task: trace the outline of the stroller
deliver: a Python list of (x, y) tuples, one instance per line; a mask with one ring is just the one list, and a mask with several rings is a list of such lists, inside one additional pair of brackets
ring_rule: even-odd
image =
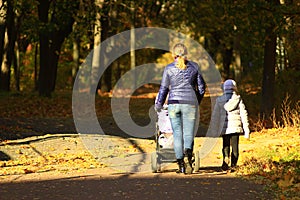
[[(157, 113), (156, 130), (155, 137), (156, 147), (156, 151), (151, 153), (151, 168), (153, 173), (161, 172), (162, 170), (161, 165), (162, 167), (162, 163), (174, 163), (177, 161), (176, 159), (174, 150), (173, 145), (173, 134), (168, 114), (168, 106), (165, 104), (160, 112)], [(199, 153), (197, 150), (193, 155), (193, 167), (195, 172), (199, 171), (200, 166), (200, 162)]]

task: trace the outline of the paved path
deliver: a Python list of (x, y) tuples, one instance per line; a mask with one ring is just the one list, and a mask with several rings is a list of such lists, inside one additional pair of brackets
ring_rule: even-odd
[[(82, 140), (86, 147), (89, 146), (98, 149), (102, 146), (101, 155), (102, 162), (106, 162), (110, 167), (99, 169), (88, 170), (83, 172), (73, 171), (62, 173), (53, 172), (37, 173), (0, 177), (0, 200), (17, 199), (125, 199), (228, 199), (245, 199), (249, 200), (256, 199), (274, 199), (271, 195), (264, 190), (264, 186), (238, 178), (233, 174), (225, 174), (220, 171), (220, 167), (221, 159), (217, 159), (220, 148), (220, 140), (217, 140), (216, 144), (206, 156), (201, 159), (201, 164), (200, 171), (191, 175), (176, 174), (174, 170), (177, 168), (176, 163), (170, 163), (164, 166), (162, 173), (151, 173), (149, 153), (143, 150), (146, 141), (139, 139), (127, 139), (111, 136), (85, 136)], [(68, 146), (75, 141), (55, 137), (51, 137), (46, 140), (34, 140), (35, 151), (42, 152), (44, 147), (50, 144), (57, 144), (58, 150), (62, 147), (74, 150), (72, 146)], [(116, 151), (117, 147), (125, 146), (129, 144), (134, 144), (141, 147), (139, 152), (132, 154), (122, 155), (122, 151)], [(2, 150), (9, 154), (14, 153), (19, 146), (15, 144)], [(204, 144), (204, 138), (196, 138), (195, 146), (199, 149), (199, 145)], [(76, 148), (79, 149), (79, 142), (76, 142)], [(30, 142), (30, 138), (23, 141)], [(115, 151), (108, 151), (112, 149)]]
[(116, 174), (98, 174), (94, 172), (92, 174), (67, 176), (49, 180), (38, 180), (36, 176), (34, 180), (29, 180), (24, 177), (8, 183), (0, 183), (1, 200), (12, 199), (93, 199), (152, 199), (214, 199), (220, 199), (227, 200), (237, 199), (241, 200), (264, 199), (274, 199), (263, 190), (263, 186), (254, 184), (250, 182), (229, 175), (213, 174), (205, 174), (179, 175), (173, 172), (167, 172), (159, 174)]

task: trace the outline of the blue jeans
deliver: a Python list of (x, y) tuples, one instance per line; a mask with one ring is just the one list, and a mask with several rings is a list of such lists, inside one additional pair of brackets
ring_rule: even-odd
[(169, 104), (168, 107), (168, 111), (171, 124), (173, 132), (174, 144), (174, 149), (176, 157), (176, 159), (182, 159), (184, 156), (184, 149), (193, 149), (194, 134), (196, 133), (195, 128), (197, 115), (198, 113), (198, 106), (194, 105), (186, 104)]

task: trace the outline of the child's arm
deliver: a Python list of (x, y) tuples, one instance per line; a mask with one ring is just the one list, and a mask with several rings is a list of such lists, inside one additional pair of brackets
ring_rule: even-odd
[(240, 109), (240, 114), (243, 128), (244, 132), (244, 137), (248, 139), (250, 138), (250, 132), (248, 118), (248, 113), (246, 109), (245, 105), (241, 99), (239, 107)]

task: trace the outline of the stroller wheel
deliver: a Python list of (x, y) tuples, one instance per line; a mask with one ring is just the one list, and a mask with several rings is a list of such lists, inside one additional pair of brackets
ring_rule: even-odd
[(196, 151), (194, 154), (194, 171), (197, 172), (199, 171), (200, 167), (200, 160), (199, 151)]
[(153, 152), (151, 155), (151, 169), (153, 173), (156, 173), (160, 171), (161, 170), (160, 163), (158, 161), (158, 157), (157, 152)]

